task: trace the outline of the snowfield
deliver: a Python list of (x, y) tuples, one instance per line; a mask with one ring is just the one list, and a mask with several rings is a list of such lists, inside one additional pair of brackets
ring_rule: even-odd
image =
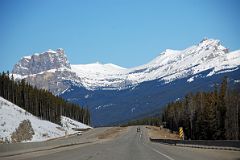
[(68, 134), (73, 134), (77, 132), (72, 129), (74, 128), (83, 129), (88, 128), (92, 128), (88, 126), (79, 122), (73, 120), (67, 117), (62, 116), (61, 122), (63, 123), (63, 127), (61, 126), (48, 121), (39, 119), (39, 118), (34, 116), (28, 112), (1, 97), (0, 98), (0, 141), (7, 142), (12, 142), (11, 136), (13, 132), (15, 132), (19, 125), (23, 120), (29, 120), (33, 129), (35, 134), (33, 135), (32, 139), (27, 141), (28, 142), (43, 141), (54, 138), (65, 136), (66, 132)]

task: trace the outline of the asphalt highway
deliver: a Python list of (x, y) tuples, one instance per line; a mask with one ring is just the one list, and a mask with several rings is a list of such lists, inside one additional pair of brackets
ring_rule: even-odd
[(118, 136), (110, 140), (104, 141), (99, 141), (99, 142), (86, 145), (79, 145), (66, 147), (50, 151), (46, 151), (36, 152), (14, 156), (6, 157), (1, 159), (16, 159), (39, 160), (240, 160), (240, 152), (238, 151), (217, 150), (211, 149), (201, 149), (195, 148), (174, 146), (157, 143), (150, 142), (148, 137), (147, 130), (144, 126), (141, 126), (140, 132), (137, 132), (137, 127), (128, 127), (127, 131), (123, 132)]

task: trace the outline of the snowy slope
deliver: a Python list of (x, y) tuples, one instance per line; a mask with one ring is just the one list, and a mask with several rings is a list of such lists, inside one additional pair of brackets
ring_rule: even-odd
[(112, 64), (102, 64), (97, 62), (97, 63), (88, 64), (82, 65), (71, 65), (71, 69), (73, 73), (74, 71), (81, 79), (81, 83), (87, 88), (92, 89), (90, 88), (107, 87), (118, 88), (120, 83), (122, 83), (126, 77), (124, 77), (125, 75), (125, 71), (126, 69), (116, 65)]
[[(25, 111), (25, 110), (15, 105), (1, 97), (0, 98), (0, 140), (4, 141), (8, 140), (7, 141), (11, 142), (11, 135), (16, 129), (23, 120), (30, 120), (33, 129), (35, 134), (33, 136), (32, 140), (30, 140), (31, 142), (36, 141), (42, 141), (58, 137), (65, 136), (65, 131), (67, 131), (67, 134), (72, 134), (76, 132), (72, 130), (71, 125), (73, 124), (77, 124), (76, 128), (77, 127), (84, 128), (90, 127), (79, 122), (72, 120), (71, 119), (66, 117), (62, 117), (64, 125), (63, 127), (61, 126), (45, 120), (42, 120)], [(66, 126), (71, 126), (69, 127), (64, 127)], [(67, 119), (68, 121), (64, 120)]]
[(162, 80), (166, 83), (168, 83), (177, 79), (184, 78), (191, 75), (194, 75), (207, 70), (212, 69), (212, 72), (208, 76), (218, 73), (221, 71), (227, 72), (239, 69), (240, 61), (240, 50), (228, 53), (228, 51), (225, 47), (221, 45), (219, 40), (209, 39), (205, 39), (198, 44), (181, 51), (170, 50), (168, 49), (164, 52), (160, 53), (160, 55), (156, 58), (150, 62), (144, 65), (128, 69), (123, 68), (118, 66), (110, 66), (107, 64), (103, 64), (95, 63), (97, 64), (75, 65), (71, 65), (72, 71), (76, 73), (81, 79), (81, 83), (88, 89), (94, 89), (98, 87), (113, 89), (120, 89), (129, 86), (129, 84), (134, 85), (141, 83), (141, 82), (153, 80), (157, 79)]
[[(227, 49), (221, 45), (219, 41), (211, 39), (207, 39), (196, 45), (188, 48), (182, 51), (178, 51), (168, 50), (160, 54), (161, 55), (149, 63), (143, 66), (132, 69), (131, 79), (138, 83), (149, 80), (159, 79), (163, 80), (167, 83), (177, 79), (184, 78), (190, 75), (193, 75), (210, 69), (214, 69), (212, 74), (214, 74), (221, 70), (227, 70), (238, 69), (240, 62), (240, 50), (233, 52), (227, 53)], [(143, 72), (137, 72), (138, 70)]]
[(71, 119), (67, 117), (63, 116), (61, 118), (61, 123), (63, 128), (68, 131), (68, 134), (74, 134), (76, 131), (73, 129), (89, 129), (93, 128), (89, 126), (79, 122)]

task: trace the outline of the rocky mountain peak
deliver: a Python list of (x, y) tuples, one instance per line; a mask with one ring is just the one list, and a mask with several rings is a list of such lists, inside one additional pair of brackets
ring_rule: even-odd
[(58, 49), (55, 51), (50, 49), (47, 51), (39, 54), (37, 53), (31, 56), (27, 56), (22, 58), (14, 67), (12, 73), (14, 74), (18, 74), (23, 76), (26, 75), (30, 75), (35, 74), (49, 70), (54, 69), (64, 68), (67, 69), (71, 69), (70, 64), (67, 59), (67, 58), (63, 49)]
[(227, 53), (229, 52), (228, 49), (221, 45), (221, 44), (220, 40), (212, 39), (205, 38), (198, 44), (198, 48), (201, 50), (205, 50), (205, 51), (209, 50), (216, 51), (224, 51), (222, 52)]

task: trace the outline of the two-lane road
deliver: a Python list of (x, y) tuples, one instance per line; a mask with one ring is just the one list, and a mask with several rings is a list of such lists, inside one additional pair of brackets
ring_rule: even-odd
[(32, 153), (27, 156), (22, 155), (19, 157), (10, 157), (5, 159), (16, 159), (23, 158), (21, 159), (48, 160), (228, 160), (226, 159), (239, 160), (240, 158), (240, 152), (234, 151), (216, 150), (200, 149), (180, 147), (161, 144), (157, 143), (153, 143), (148, 140), (147, 132), (146, 128), (142, 126), (140, 132), (136, 132), (137, 127), (129, 127), (127, 132), (125, 132), (116, 138), (112, 140), (84, 146), (79, 146), (74, 148), (63, 150), (59, 152), (51, 153), (40, 154), (36, 157), (37, 153)]

